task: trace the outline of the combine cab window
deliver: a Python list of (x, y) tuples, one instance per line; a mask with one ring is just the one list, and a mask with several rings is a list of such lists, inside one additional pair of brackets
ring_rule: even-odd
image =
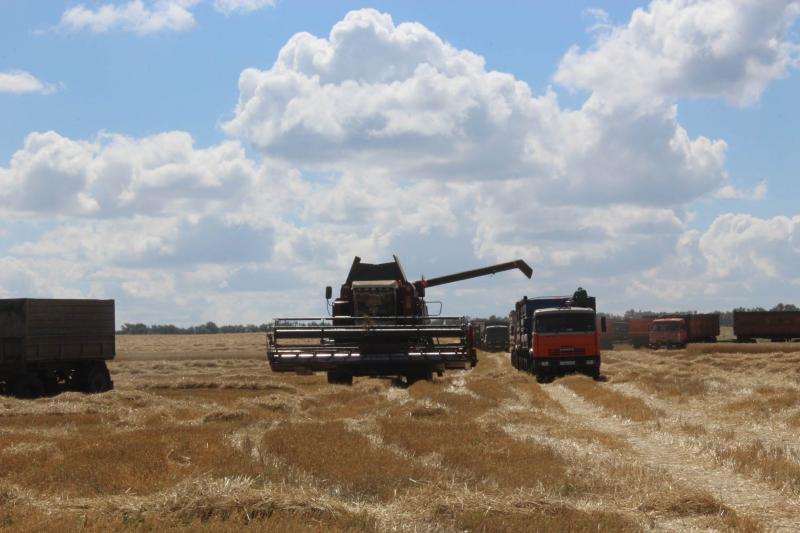
[(567, 313), (563, 314), (547, 314), (535, 317), (535, 333), (549, 333), (594, 332), (596, 327), (594, 315), (589, 313)]
[(372, 316), (376, 317), (385, 316), (393, 316), (397, 315), (395, 297), (395, 290), (391, 288), (362, 288), (354, 291), (355, 316)]

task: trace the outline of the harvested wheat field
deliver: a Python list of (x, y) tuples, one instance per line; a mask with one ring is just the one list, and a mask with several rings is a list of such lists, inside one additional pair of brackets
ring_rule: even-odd
[(772, 352), (745, 346), (746, 353), (697, 347), (675, 352), (618, 351), (605, 354), (605, 383), (574, 376), (539, 386), (532, 377), (513, 370), (506, 355), (481, 353), (478, 367), (401, 389), (387, 380), (357, 379), (352, 387), (327, 385), (324, 376), (272, 375), (263, 359), (263, 334), (119, 338), (119, 359), (110, 366), (117, 390), (94, 396), (72, 393), (28, 402), (0, 396), (0, 529), (19, 531), (189, 530), (193, 531), (258, 530), (293, 531), (800, 531), (800, 350)]

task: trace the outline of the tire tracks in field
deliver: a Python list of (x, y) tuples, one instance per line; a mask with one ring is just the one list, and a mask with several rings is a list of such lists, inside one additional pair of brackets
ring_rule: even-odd
[(751, 419), (741, 420), (732, 420), (728, 418), (710, 415), (707, 413), (724, 408), (725, 402), (718, 402), (712, 405), (704, 404), (704, 409), (698, 409), (696, 405), (679, 403), (673, 400), (659, 398), (643, 390), (635, 384), (626, 382), (621, 384), (610, 384), (613, 388), (624, 394), (641, 399), (650, 407), (669, 413), (677, 413), (672, 421), (661, 421), (673, 424), (677, 430), (681, 424), (689, 423), (707, 428), (710, 426), (716, 430), (726, 430), (734, 433), (739, 441), (742, 436), (741, 443), (760, 442), (766, 445), (789, 450), (800, 456), (800, 448), (797, 431), (778, 425), (765, 425)]
[(665, 471), (676, 480), (710, 493), (722, 503), (740, 514), (756, 519), (763, 524), (768, 531), (800, 531), (800, 517), (791, 510), (800, 508), (800, 501), (788, 497), (765, 484), (737, 474), (688, 450), (684, 451), (680, 437), (668, 432), (655, 432), (640, 424), (622, 420), (608, 414), (600, 408), (593, 405), (562, 385), (554, 384), (543, 388), (547, 393), (567, 410), (576, 424), (614, 434), (626, 440), (646, 465)]

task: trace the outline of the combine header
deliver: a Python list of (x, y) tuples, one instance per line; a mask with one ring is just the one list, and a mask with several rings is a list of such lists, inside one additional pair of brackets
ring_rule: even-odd
[[(434, 372), (441, 375), (445, 369), (468, 368), (477, 362), (471, 329), (463, 317), (430, 316), (425, 298), (426, 288), (519, 268), (530, 279), (533, 270), (523, 261), (519, 260), (435, 278), (408, 282), (397, 256), (392, 262), (377, 264), (362, 263), (359, 257), (355, 258), (339, 296), (332, 304), (332, 316), (325, 318), (277, 318), (268, 341), (268, 360), (272, 371), (306, 374), (326, 370), (329, 383), (351, 384), (354, 376), (405, 376), (409, 383), (422, 379), (431, 379)], [(326, 299), (330, 302), (333, 290), (330, 286), (326, 288)]]

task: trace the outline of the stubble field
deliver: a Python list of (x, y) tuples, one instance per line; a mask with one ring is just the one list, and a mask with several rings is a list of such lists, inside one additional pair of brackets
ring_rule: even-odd
[(387, 380), (357, 379), (352, 387), (327, 385), (324, 376), (272, 375), (264, 359), (264, 336), (260, 334), (231, 335), (118, 337), (118, 358), (110, 367), (117, 390), (94, 397), (75, 393), (27, 401), (0, 396), (0, 529), (17, 531), (126, 529), (133, 530), (239, 531), (245, 524), (254, 530), (375, 531), (800, 531), (800, 345), (706, 345), (675, 352), (617, 351), (604, 353), (604, 383), (573, 375), (544, 385), (510, 367), (507, 355), (481, 353), (478, 367), (401, 389)]

